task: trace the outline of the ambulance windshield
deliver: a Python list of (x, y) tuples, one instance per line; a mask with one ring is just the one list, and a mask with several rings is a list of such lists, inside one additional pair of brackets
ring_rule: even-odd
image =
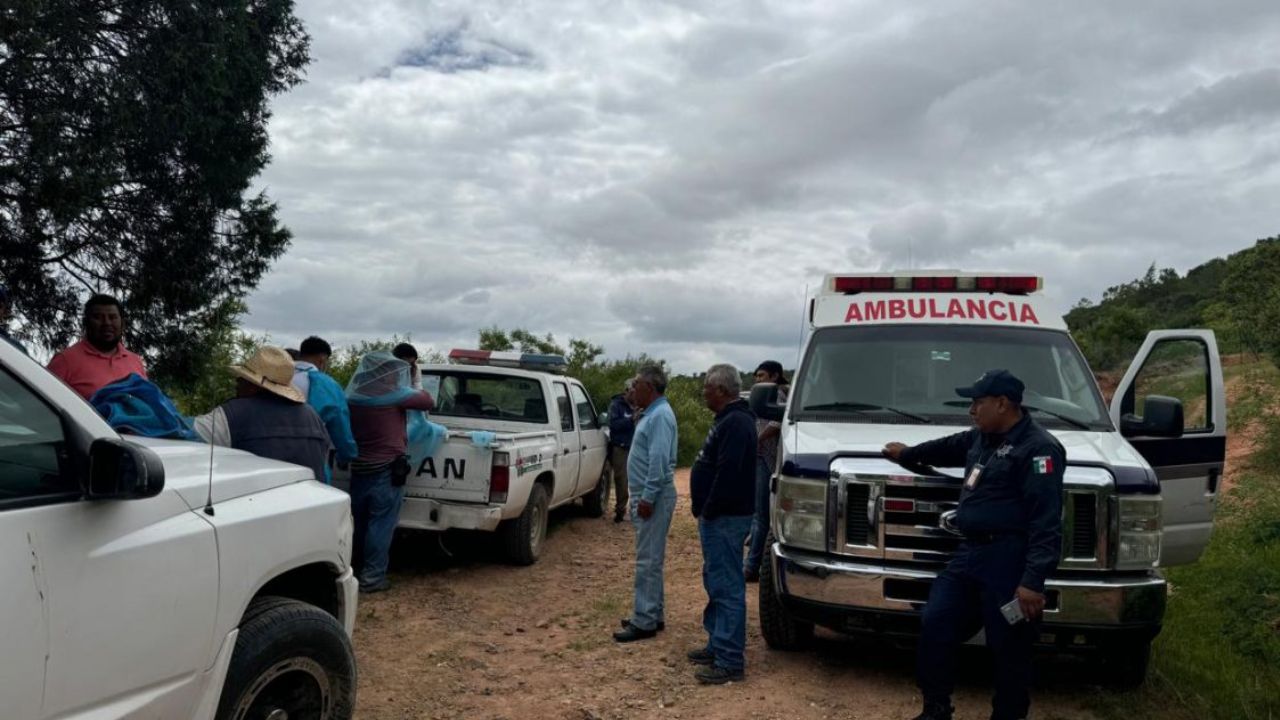
[(1088, 366), (1066, 333), (1036, 329), (978, 326), (896, 325), (892, 326), (830, 327), (815, 331), (796, 382), (791, 413), (797, 419), (848, 422), (911, 424), (925, 422), (968, 425), (968, 401), (956, 395), (956, 387), (969, 386), (988, 369), (1006, 368), (1026, 383), (1024, 405), (1039, 409), (1031, 414), (1045, 427), (1063, 429), (1113, 430)]

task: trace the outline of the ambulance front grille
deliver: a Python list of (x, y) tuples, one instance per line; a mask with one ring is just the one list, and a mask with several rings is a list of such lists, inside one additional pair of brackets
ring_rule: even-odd
[[(941, 514), (957, 507), (960, 494), (960, 482), (936, 481), (932, 480), (909, 485), (886, 484), (880, 505), (882, 537), (881, 542), (886, 559), (900, 560), (933, 565), (944, 563), (953, 555), (960, 543), (960, 538), (941, 527), (939, 521)], [(910, 510), (898, 509), (908, 505), (912, 506)]]

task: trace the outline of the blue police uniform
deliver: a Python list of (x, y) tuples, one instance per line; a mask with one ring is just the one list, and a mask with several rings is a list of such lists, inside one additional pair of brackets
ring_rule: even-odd
[[(1061, 548), (1062, 481), (1066, 462), (1065, 451), (1057, 440), (1025, 414), (1019, 422), (1004, 435), (986, 435), (975, 429), (904, 449), (899, 456), (902, 462), (944, 466), (965, 466), (965, 480), (955, 522), (965, 538), (952, 560), (934, 582), (923, 613), (916, 671), (928, 717), (949, 718), (958, 646), (983, 628), (996, 665), (992, 720), (1026, 717), (1030, 702), (1031, 650), (1039, 625), (1026, 620), (1009, 626), (999, 608), (1015, 598), (1019, 585), (1043, 594), (1046, 577), (1056, 568)], [(1016, 397), (1021, 398), (1020, 381)], [(930, 716), (929, 708), (939, 709)]]

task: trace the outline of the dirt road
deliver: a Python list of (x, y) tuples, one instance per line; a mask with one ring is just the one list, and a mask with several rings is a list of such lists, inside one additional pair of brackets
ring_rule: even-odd
[[(446, 556), (428, 536), (399, 537), (393, 559), (391, 592), (362, 598), (355, 640), (360, 672), (359, 720), (433, 719), (437, 718), (595, 720), (641, 718), (727, 719), (910, 718), (920, 709), (912, 674), (912, 652), (877, 642), (821, 633), (815, 651), (786, 654), (768, 650), (759, 635), (755, 585), (749, 586), (747, 682), (719, 687), (698, 686), (683, 653), (706, 642), (700, 619), (704, 601), (696, 527), (688, 509), (687, 476), (680, 474), (681, 499), (670, 535), (667, 565), (667, 629), (655, 639), (624, 646), (615, 645), (610, 636), (630, 610), (633, 532), (629, 524), (585, 517), (576, 507), (553, 513), (551, 532), (541, 561), (530, 568), (501, 565), (486, 535), (451, 538)], [(1083, 699), (1097, 690), (1082, 663), (1045, 662), (1034, 703), (1037, 718), (1091, 718)], [(986, 718), (990, 713), (984, 655), (974, 650), (956, 697), (959, 718)]]

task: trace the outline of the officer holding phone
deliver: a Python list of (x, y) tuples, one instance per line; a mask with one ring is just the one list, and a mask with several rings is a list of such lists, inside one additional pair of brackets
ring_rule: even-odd
[(989, 370), (970, 387), (957, 388), (956, 393), (971, 400), (969, 412), (975, 426), (971, 430), (909, 447), (897, 442), (884, 446), (884, 455), (901, 463), (965, 468), (964, 484), (953, 524), (965, 538), (952, 560), (934, 582), (923, 614), (917, 661), (917, 678), (925, 707), (916, 720), (951, 720), (953, 709), (950, 705), (958, 646), (983, 628), (996, 665), (992, 720), (1026, 718), (1030, 703), (1031, 651), (1045, 605), (1044, 582), (1057, 566), (1061, 545), (1062, 485), (1066, 459), (1062, 445), (1034, 421), (1022, 406), (1024, 384), (1006, 370)]

